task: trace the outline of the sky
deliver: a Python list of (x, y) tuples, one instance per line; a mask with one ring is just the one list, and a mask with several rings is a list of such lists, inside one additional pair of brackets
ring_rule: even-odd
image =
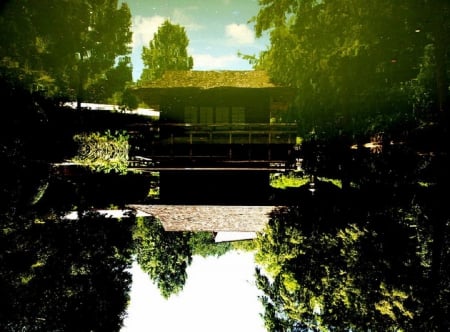
[(124, 326), (120, 332), (177, 332), (181, 331), (190, 332), (261, 332), (266, 331), (260, 313), (264, 312), (258, 298), (260, 292), (255, 285), (254, 266), (254, 258), (252, 253), (232, 251), (218, 258), (212, 257), (204, 258), (200, 256), (194, 256), (192, 263), (187, 269), (188, 277), (185, 287), (181, 293), (172, 296), (167, 300), (161, 296), (156, 286), (135, 262), (132, 268), (133, 281), (130, 296), (130, 303), (128, 309), (128, 315), (124, 321)]
[(133, 42), (132, 47), (133, 81), (139, 79), (143, 67), (141, 58), (142, 46), (148, 46), (159, 26), (168, 18), (172, 24), (177, 24), (185, 28), (189, 40), (188, 53), (194, 60), (194, 70), (247, 70), (252, 69), (248, 61), (240, 58), (238, 52), (250, 55), (257, 55), (268, 47), (268, 40), (267, 36), (256, 38), (253, 27), (249, 20), (258, 13), (258, 0), (124, 0), (130, 8), (132, 19)]

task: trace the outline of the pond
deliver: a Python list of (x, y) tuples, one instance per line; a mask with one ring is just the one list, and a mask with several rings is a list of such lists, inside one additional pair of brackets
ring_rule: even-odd
[[(315, 135), (298, 146), (297, 169), (271, 173), (267, 182), (270, 188), (265, 204), (261, 206), (214, 201), (214, 205), (201, 205), (203, 196), (193, 205), (168, 204), (158, 195), (148, 195), (160, 186), (158, 172), (140, 173), (107, 172), (80, 165), (70, 168), (34, 158), (36, 151), (26, 149), (35, 132), (26, 132), (15, 141), (5, 141), (9, 158), (3, 159), (2, 188), (2, 246), (3, 314), (6, 329), (14, 330), (18, 325), (57, 330), (61, 328), (116, 330), (124, 324), (126, 332), (135, 323), (138, 298), (137, 285), (144, 276), (147, 280), (146, 289), (169, 310), (168, 304), (186, 301), (186, 308), (194, 305), (186, 297), (194, 298), (190, 284), (221, 268), (224, 260), (234, 257), (237, 265), (246, 256), (245, 276), (250, 286), (244, 291), (256, 294), (247, 315), (262, 315), (257, 324), (320, 325), (322, 321), (335, 320), (337, 313), (343, 321), (375, 321), (387, 325), (408, 325), (446, 307), (448, 278), (448, 210), (440, 188), (447, 182), (447, 156), (438, 149), (440, 143), (420, 128), (402, 137), (376, 136), (369, 145)], [(237, 293), (232, 285), (233, 278), (239, 277), (240, 269), (233, 267), (226, 280), (211, 276), (214, 282), (207, 294), (234, 293), (234, 302), (244, 301), (244, 293)], [(215, 243), (214, 236), (219, 231), (253, 231), (256, 236), (244, 241)], [(241, 226), (226, 226), (234, 217), (242, 218)], [(236, 313), (221, 308), (222, 316), (227, 312), (238, 317)], [(66, 217), (72, 211), (80, 211), (73, 218)], [(116, 209), (124, 209), (120, 215), (111, 214)], [(262, 223), (249, 227), (257, 217)], [(203, 263), (206, 270), (194, 272)], [(306, 319), (299, 322), (296, 318), (301, 314)], [(232, 193), (233, 186), (225, 186)], [(48, 137), (39, 136), (47, 143)]]

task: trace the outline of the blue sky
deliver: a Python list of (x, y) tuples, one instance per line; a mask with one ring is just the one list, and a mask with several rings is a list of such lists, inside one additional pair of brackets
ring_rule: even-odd
[(253, 26), (249, 20), (258, 13), (258, 4), (256, 0), (133, 0), (124, 1), (129, 5), (132, 16), (133, 44), (132, 49), (133, 79), (137, 81), (142, 71), (142, 65), (141, 54), (143, 46), (148, 46), (159, 26), (168, 18), (172, 24), (179, 24), (185, 28), (189, 42), (188, 52), (194, 59), (194, 70), (246, 70), (251, 69), (251, 65), (245, 60), (238, 57), (238, 52), (254, 55), (267, 48), (269, 42), (267, 36), (256, 38), (254, 33)]

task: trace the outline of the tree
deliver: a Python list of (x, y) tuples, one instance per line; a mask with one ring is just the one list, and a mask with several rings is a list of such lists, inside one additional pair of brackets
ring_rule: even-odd
[(214, 237), (213, 233), (209, 232), (191, 232), (190, 237), (189, 243), (191, 247), (193, 255), (199, 255), (203, 257), (213, 256), (218, 257), (223, 255), (233, 248), (229, 242), (220, 243), (216, 243)]
[(120, 331), (126, 308), (131, 281), (131, 274), (127, 271), (131, 266), (131, 226), (133, 222), (128, 219), (120, 221), (91, 214), (74, 221), (39, 216), (34, 219), (31, 213), (16, 216), (10, 235), (2, 234), (2, 249), (0, 274), (2, 298), (0, 314), (0, 328), (4, 331)]
[[(48, 166), (40, 164), (28, 159), (23, 147), (28, 144), (24, 141), (8, 146), (1, 136), (1, 145), (9, 148), (0, 152), (0, 159), (5, 171), (0, 177), (2, 203), (0, 205), (0, 288), (2, 300), (0, 306), (0, 331), (119, 331), (125, 314), (131, 280), (131, 276), (127, 270), (131, 267), (132, 240), (131, 231), (134, 220), (133, 216), (119, 221), (103, 217), (94, 213), (85, 214), (78, 220), (66, 220), (61, 217), (65, 212), (68, 202), (63, 199), (63, 206), (54, 204), (44, 209), (39, 209), (39, 177), (48, 181)], [(18, 138), (13, 136), (12, 141), (16, 142)]]
[(132, 228), (135, 223), (133, 214), (120, 220), (107, 218), (95, 213), (85, 213), (77, 220), (68, 220), (61, 217), (68, 211), (72, 211), (75, 206), (91, 206), (84, 195), (66, 178), (61, 180), (65, 187), (55, 195), (51, 195), (56, 176), (42, 157), (41, 150), (53, 149), (56, 136), (52, 136), (52, 144), (45, 144), (43, 137), (48, 129), (46, 114), (40, 99), (28, 91), (18, 82), (11, 86), (0, 80), (0, 95), (3, 103), (12, 107), (2, 117), (0, 139), (0, 159), (3, 171), (0, 175), (0, 280), (0, 331), (120, 331), (126, 308), (131, 281), (130, 273), (132, 248)]
[(157, 218), (150, 217), (148, 218), (139, 218), (134, 235), (136, 248), (136, 259), (138, 263), (145, 272), (149, 274), (150, 278), (155, 282), (163, 297), (168, 298), (172, 295), (176, 294), (182, 290), (185, 284), (187, 277), (186, 269), (192, 263), (192, 252), (189, 243), (189, 233), (185, 232), (166, 232)]
[[(294, 331), (304, 327), (314, 331), (420, 330), (447, 331), (449, 324), (448, 316), (449, 302), (444, 294), (449, 290), (448, 260), (449, 214), (438, 192), (440, 185), (423, 184), (424, 179), (439, 180), (440, 175), (425, 175), (430, 171), (434, 173), (444, 173), (440, 160), (434, 160), (430, 163), (411, 154), (409, 147), (404, 145), (383, 150), (380, 154), (360, 151), (353, 158), (361, 173), (352, 174), (352, 189), (344, 190), (325, 186), (320, 181), (316, 181), (314, 194), (309, 193), (309, 185), (298, 188), (297, 205), (284, 208), (274, 212), (267, 228), (257, 238), (256, 261), (264, 268), (257, 271), (257, 285), (264, 293), (261, 299), (265, 308), (264, 317), (268, 331)], [(436, 235), (436, 227), (441, 233), (440, 237)], [(442, 226), (442, 220), (448, 220)]]
[(137, 105), (124, 100), (124, 95), (127, 95), (127, 90), (133, 81), (131, 69), (131, 59), (127, 56), (120, 58), (115, 66), (109, 69), (105, 74), (86, 89), (85, 94), (85, 98), (91, 102), (96, 103), (120, 105), (131, 108), (137, 108)]
[[(444, 60), (450, 35), (448, 22), (443, 19), (449, 12), (448, 3), (441, 1), (432, 2), (424, 1), (413, 2), (409, 1), (378, 1), (369, 5), (364, 1), (268, 1), (262, 2), (258, 15), (254, 18), (256, 32), (259, 36), (265, 31), (270, 31), (271, 44), (269, 49), (261, 54), (256, 67), (267, 69), (274, 80), (299, 89), (296, 111), (300, 121), (306, 124), (303, 133), (307, 133), (316, 125), (331, 131), (334, 127), (346, 130), (363, 130), (362, 126), (377, 131), (385, 124), (385, 118), (397, 113), (409, 113), (408, 99), (410, 94), (404, 85), (411, 83), (418, 75), (425, 49), (430, 44), (434, 44), (434, 58), (439, 88), (433, 87), (433, 91), (440, 91), (440, 105), (448, 98), (447, 82), (448, 66)], [(438, 37), (435, 28), (438, 24), (443, 30)]]
[[(1, 64), (4, 69), (15, 72), (14, 77), (19, 81), (24, 75), (31, 77), (31, 82), (26, 82), (30, 90), (45, 91), (54, 96), (61, 96), (66, 99), (77, 99), (80, 103), (84, 96), (84, 92), (91, 86), (102, 80), (104, 75), (114, 67), (118, 58), (125, 57), (130, 53), (131, 31), (131, 15), (128, 6), (123, 2), (119, 8), (117, 0), (98, 1), (76, 0), (64, 1), (47, 0), (38, 2), (25, 0), (11, 1), (4, 5), (0, 19), (1, 25), (2, 44), (0, 52)], [(118, 68), (122, 67), (125, 62), (118, 60)]]
[(149, 43), (148, 47), (143, 46), (142, 54), (141, 56), (144, 64), (144, 68), (140, 78), (140, 82), (154, 80), (162, 76), (165, 71), (170, 70), (190, 70), (193, 66), (193, 58), (187, 54), (187, 49), (189, 42), (184, 27), (171, 23), (167, 19), (159, 28), (153, 39)]

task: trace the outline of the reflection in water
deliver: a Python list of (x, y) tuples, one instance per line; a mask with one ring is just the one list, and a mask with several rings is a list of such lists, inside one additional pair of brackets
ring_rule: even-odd
[[(289, 190), (289, 204), (274, 211), (264, 232), (260, 232), (254, 246), (257, 264), (256, 284), (262, 292), (261, 301), (264, 307), (264, 321), (269, 330), (279, 331), (312, 329), (363, 330), (376, 326), (382, 330), (398, 329), (413, 330), (415, 326), (422, 326), (426, 330), (434, 330), (434, 324), (445, 324), (449, 288), (448, 213), (439, 183), (445, 172), (438, 172), (443, 161), (415, 151), (406, 145), (387, 145), (380, 154), (364, 150), (355, 150), (348, 165), (354, 171), (347, 175), (348, 187), (340, 181), (325, 180), (324, 175), (332, 164), (344, 164), (341, 158), (349, 155), (330, 153), (326, 146), (315, 141), (314, 154), (323, 154), (329, 162), (324, 169), (308, 160), (297, 186)], [(62, 192), (53, 193), (55, 182), (44, 168), (19, 158), (21, 164), (14, 164), (14, 158), (3, 162), (9, 169), (8, 177), (2, 177), (3, 192), (1, 245), (2, 315), (1, 326), (5, 331), (28, 330), (118, 330), (123, 322), (131, 284), (130, 268), (133, 256), (155, 283), (163, 297), (168, 298), (184, 289), (193, 255), (220, 256), (230, 250), (231, 246), (217, 247), (211, 233), (165, 232), (158, 220), (151, 218), (107, 218), (95, 213), (85, 214), (79, 219), (63, 219), (66, 202), (56, 199)], [(311, 193), (311, 182), (302, 180), (311, 168), (316, 174), (306, 178), (314, 181), (314, 194)], [(63, 186), (67, 198), (76, 199)], [(305, 144), (304, 153), (307, 160), (309, 147)], [(78, 196), (78, 204), (83, 204), (83, 198)]]
[(29, 213), (24, 214), (16, 213), (2, 218), (1, 250), (1, 291), (2, 295), (0, 327), (2, 331), (114, 331), (120, 326), (128, 299), (128, 292), (131, 282), (131, 276), (126, 270), (131, 264), (131, 230), (134, 220), (130, 218), (119, 221), (94, 214), (89, 214), (78, 220), (64, 220), (54, 215), (43, 218), (37, 214)]
[(185, 285), (187, 276), (186, 267), (192, 263), (192, 251), (189, 242), (189, 234), (186, 232), (165, 232), (161, 224), (153, 218), (142, 218), (138, 224), (138, 228), (135, 235), (137, 250), (137, 261), (144, 271), (149, 274), (150, 278), (155, 281), (163, 296), (167, 298), (171, 295), (180, 292)]
[(145, 272), (141, 270), (138, 264), (134, 264), (132, 270), (133, 282), (130, 294), (130, 301), (122, 332), (161, 331), (173, 332), (182, 330), (187, 331), (208, 332), (213, 330), (218, 332), (239, 331), (261, 332), (265, 330), (261, 317), (262, 307), (258, 299), (260, 291), (256, 288), (254, 272), (254, 254), (237, 251), (230, 251), (219, 257), (208, 257), (194, 256), (191, 265), (187, 268), (188, 280), (183, 290), (178, 294), (167, 299), (160, 295), (160, 291)]
[[(106, 218), (95, 213), (88, 213), (76, 220), (63, 219), (64, 214), (73, 209), (86, 210), (91, 208), (92, 201), (87, 200), (89, 190), (82, 183), (72, 182), (60, 174), (54, 174), (48, 163), (60, 158), (59, 141), (66, 142), (64, 135), (55, 135), (52, 125), (31, 95), (19, 89), (13, 89), (2, 82), (2, 100), (16, 107), (15, 111), (3, 115), (0, 140), (0, 160), (2, 167), (0, 184), (0, 331), (118, 331), (122, 322), (128, 301), (131, 276), (127, 270), (130, 266), (132, 259), (134, 217), (119, 219)], [(46, 116), (52, 112), (50, 107)], [(70, 143), (61, 145), (71, 147)]]
[(134, 234), (136, 260), (140, 266), (150, 277), (155, 282), (163, 297), (167, 298), (178, 293), (183, 290), (187, 280), (187, 268), (192, 262), (192, 257), (195, 255), (205, 257), (213, 256), (218, 257), (223, 255), (232, 249), (230, 243), (215, 243), (213, 232), (166, 231), (160, 221), (153, 217), (146, 217), (144, 218), (138, 218)]
[(382, 151), (355, 153), (352, 163), (357, 162), (359, 173), (352, 173), (349, 189), (339, 188), (326, 182), (316, 181), (313, 194), (308, 195), (309, 185), (304, 185), (297, 204), (283, 208), (275, 212), (266, 229), (257, 239), (256, 261), (263, 267), (257, 270), (257, 285), (265, 293), (261, 300), (265, 308), (264, 316), (266, 327), (271, 331), (302, 331), (335, 329), (339, 331), (371, 330), (375, 325), (379, 331), (398, 330), (411, 331), (417, 329), (431, 331), (441, 330), (438, 326), (447, 326), (448, 292), (450, 283), (448, 266), (449, 213), (439, 184), (446, 172), (429, 174), (443, 160), (430, 160), (407, 147), (390, 145)]
[[(415, 132), (398, 144), (381, 141), (382, 149), (370, 150), (361, 145), (355, 149), (346, 141), (316, 136), (303, 142), (301, 149), (302, 168), (290, 177), (296, 182), (294, 188), (274, 190), (274, 202), (285, 202), (285, 206), (273, 211), (268, 225), (255, 241), (238, 246), (255, 252), (258, 266), (256, 277), (257, 286), (263, 293), (264, 321), (267, 328), (272, 331), (319, 330), (369, 330), (375, 326), (379, 330), (414, 330), (418, 327), (429, 332), (447, 324), (449, 280), (449, 218), (445, 191), (448, 180), (448, 156), (434, 149), (434, 141), (428, 142), (428, 151), (423, 143), (418, 150)], [(83, 214), (80, 219), (63, 219), (67, 212), (78, 207), (80, 211), (106, 207), (109, 201), (120, 206), (149, 191), (150, 184), (136, 190), (143, 178), (134, 176), (126, 178), (135, 190), (110, 191), (100, 200), (96, 180), (104, 186), (117, 175), (110, 175), (73, 177), (65, 173), (55, 173), (35, 157), (39, 153), (25, 145), (39, 137), (46, 143), (46, 137), (24, 132), (16, 139), (3, 139), (1, 189), (1, 293), (0, 328), (6, 331), (85, 331), (89, 330), (116, 331), (120, 329), (127, 309), (131, 277), (128, 271), (134, 258), (155, 283), (163, 297), (168, 298), (184, 289), (193, 255), (220, 257), (236, 245), (216, 245), (211, 232), (165, 232), (158, 219), (131, 216), (120, 218), (110, 218), (94, 213)]]

